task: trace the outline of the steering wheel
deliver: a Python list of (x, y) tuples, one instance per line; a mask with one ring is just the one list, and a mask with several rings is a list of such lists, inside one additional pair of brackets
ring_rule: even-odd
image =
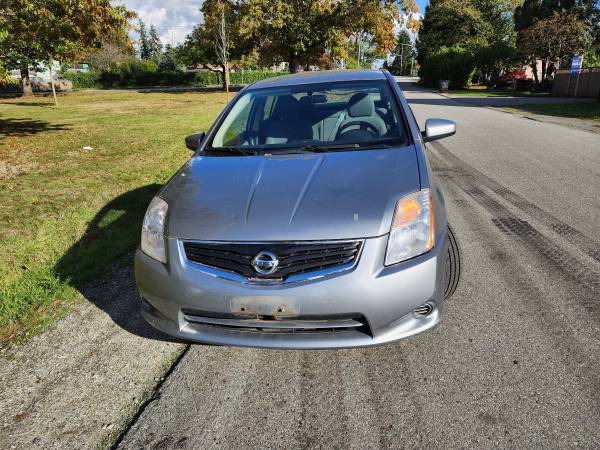
[(348, 122), (340, 127), (336, 135), (336, 139), (340, 137), (350, 127), (358, 125), (360, 130), (366, 131), (370, 133), (375, 137), (380, 137), (379, 129), (373, 124), (369, 122), (361, 120), (357, 120)]

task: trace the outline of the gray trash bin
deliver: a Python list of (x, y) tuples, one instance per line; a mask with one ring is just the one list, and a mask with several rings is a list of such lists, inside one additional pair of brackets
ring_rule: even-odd
[(441, 92), (448, 91), (449, 87), (449, 80), (440, 80), (439, 83), (439, 91)]

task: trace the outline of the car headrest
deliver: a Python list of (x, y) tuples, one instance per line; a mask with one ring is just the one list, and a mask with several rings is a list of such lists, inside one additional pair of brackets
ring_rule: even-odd
[(296, 116), (299, 114), (299, 102), (296, 98), (291, 95), (283, 95), (278, 97), (272, 116), (273, 119), (281, 119)]
[(350, 117), (364, 117), (373, 116), (375, 112), (375, 107), (374, 100), (366, 93), (362, 92), (354, 95), (350, 98), (348, 109), (348, 113)]

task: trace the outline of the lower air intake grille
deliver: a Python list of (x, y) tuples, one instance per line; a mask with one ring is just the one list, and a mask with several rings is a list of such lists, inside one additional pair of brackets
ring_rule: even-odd
[[(307, 273), (354, 263), (358, 256), (361, 245), (361, 241), (354, 241), (319, 243), (220, 243), (204, 243), (189, 241), (184, 241), (183, 246), (188, 261), (236, 273), (249, 279), (270, 280), (284, 280), (293, 275)], [(276, 269), (271, 273), (260, 273), (253, 264), (253, 260), (260, 254), (267, 252), (277, 259)]]
[(370, 336), (370, 330), (364, 317), (360, 315), (342, 316), (302, 316), (290, 318), (279, 318), (263, 316), (247, 317), (230, 314), (219, 314), (189, 310), (183, 310), (184, 317), (187, 322), (234, 331), (241, 331), (269, 333), (325, 333), (349, 331), (361, 332)]

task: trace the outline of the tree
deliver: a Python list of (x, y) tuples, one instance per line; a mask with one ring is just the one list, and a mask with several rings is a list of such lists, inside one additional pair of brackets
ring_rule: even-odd
[[(537, 21), (519, 33), (519, 49), (524, 59), (534, 64), (538, 59), (558, 66), (561, 60), (582, 52), (589, 47), (592, 41), (591, 30), (575, 13), (564, 11), (560, 13), (555, 11), (549, 16)], [(546, 70), (542, 70), (542, 82), (547, 76)]]
[(174, 51), (178, 61), (186, 65), (190, 65), (209, 62), (214, 56), (214, 48), (212, 47), (204, 24), (203, 23), (195, 26), (192, 31), (185, 38), (184, 42), (176, 47)]
[(225, 16), (225, 10), (222, 4), (219, 13), (218, 11), (217, 24), (215, 28), (215, 49), (217, 56), (217, 58), (223, 68), (223, 73), (224, 87), (228, 95), (229, 92), (229, 65), (231, 41), (230, 32), (228, 28)]
[(457, 46), (471, 54), (472, 58), (468, 59), (476, 67), (480, 69), (485, 81), (498, 77), (505, 68), (513, 63), (515, 52), (515, 8), (524, 0), (432, 0), (426, 10), (417, 45), (419, 63), (422, 67), (427, 64), (428, 55), (436, 52), (443, 47), (453, 47)]
[(160, 58), (160, 61), (157, 69), (161, 72), (172, 72), (177, 71), (177, 64), (176, 60), (175, 51), (171, 45), (167, 44)]
[(151, 24), (149, 32), (148, 42), (149, 52), (149, 59), (153, 59), (155, 62), (159, 62), (162, 52), (162, 47), (163, 49), (162, 43), (153, 24)]
[(135, 57), (135, 52), (132, 43), (127, 36), (109, 36), (102, 39), (99, 47), (86, 50), (82, 55), (81, 61), (89, 63), (94, 70), (102, 71), (108, 69), (111, 63), (121, 63)]
[(229, 89), (229, 63), (231, 59), (240, 55), (241, 46), (238, 41), (239, 13), (238, 4), (231, 0), (205, 0), (201, 9), (204, 17), (204, 29), (200, 36), (202, 40), (199, 44), (205, 47), (204, 55), (209, 61), (219, 65), (223, 83), (223, 87), (228, 93)]
[(288, 62), (291, 72), (296, 72), (299, 68), (318, 63), (325, 53), (330, 59), (341, 58), (348, 55), (348, 39), (352, 38), (357, 44), (359, 57), (362, 52), (361, 47), (366, 40), (373, 43), (373, 47), (382, 55), (394, 46), (394, 26), (399, 17), (399, 9), (406, 11), (416, 8), (412, 0), (399, 2), (388, 0), (349, 0), (344, 2), (328, 0), (246, 0), (240, 4), (241, 24), (239, 28), (241, 37), (257, 47), (264, 62), (269, 63)]
[[(0, 7), (0, 16), (4, 18), (6, 37), (0, 50), (0, 55), (9, 68), (18, 68), (21, 72), (24, 96), (33, 95), (29, 79), (29, 67), (44, 61), (51, 68), (55, 60), (66, 61), (78, 57), (91, 47), (99, 46), (103, 37), (126, 33), (128, 22), (135, 15), (122, 6), (113, 6), (110, 0), (80, 0), (76, 2), (68, 0), (5, 0)], [(51, 79), (56, 107), (58, 105), (54, 88), (54, 80), (51, 74)]]
[(491, 27), (484, 19), (473, 0), (432, 0), (426, 8), (425, 14), (419, 34), (417, 45), (419, 62), (423, 65), (428, 53), (443, 47), (451, 47), (457, 45), (474, 52), (478, 48), (486, 45), (491, 32)]
[[(583, 38), (588, 41), (587, 48), (591, 47), (594, 42), (598, 45), (600, 41), (600, 11), (597, 0), (524, 0), (523, 4), (515, 9), (515, 27), (518, 35), (517, 42), (518, 54), (522, 60), (531, 65), (536, 83), (540, 82), (537, 67), (537, 61), (541, 59), (542, 70), (541, 77), (543, 82), (552, 73), (559, 61), (547, 59), (538, 55), (551, 53), (543, 42), (534, 42), (535, 36), (542, 37), (549, 37), (551, 42), (560, 45), (557, 41), (561, 41), (566, 37), (555, 39), (551, 36), (552, 32), (565, 27), (550, 18), (557, 14), (563, 18), (567, 18), (566, 27), (572, 27), (575, 19), (583, 28), (575, 30), (576, 34), (573, 38), (574, 43)], [(542, 29), (545, 27), (555, 27), (552, 29)], [(564, 55), (560, 58), (564, 58), (571, 55)]]
[(139, 23), (139, 30), (140, 38), (139, 42), (140, 50), (140, 59), (145, 60), (151, 59), (152, 53), (148, 35), (145, 24), (140, 18)]
[(360, 43), (362, 56), (366, 50), (375, 54), (384, 54), (395, 45), (394, 29), (395, 23), (400, 18), (399, 11), (418, 11), (413, 0), (349, 0), (345, 1), (333, 0), (205, 0), (201, 8), (205, 22), (196, 26), (176, 52), (179, 58), (189, 64), (197, 62), (215, 62), (223, 67), (222, 36), (228, 36), (228, 61), (242, 59), (246, 55), (252, 55), (253, 65), (269, 65), (287, 61), (292, 72), (312, 64), (319, 64), (325, 67), (335, 67), (342, 58), (348, 57), (351, 41)]
[(397, 43), (393, 53), (395, 56), (393, 61), (389, 68), (392, 73), (398, 75), (410, 75), (414, 64), (415, 51), (409, 34), (406, 29), (401, 29), (397, 38)]
[(488, 33), (485, 44), (475, 50), (474, 54), (476, 63), (483, 75), (483, 81), (489, 81), (496, 78), (500, 75), (502, 70), (513, 63), (515, 58), (516, 37), (514, 19), (515, 9), (520, 0), (474, 0), (475, 7), (481, 12), (482, 18), (488, 25)]
[[(475, 55), (478, 50), (489, 45), (489, 41), (492, 34), (492, 26), (486, 22), (483, 15), (473, 0), (431, 0), (426, 9), (417, 44), (418, 61), (421, 68), (421, 73), (437, 74), (447, 80), (448, 75), (440, 74), (438, 70), (428, 70), (429, 57), (435, 55), (436, 59), (434, 63), (436, 68), (444, 67), (446, 61), (456, 59), (453, 55), (460, 55), (461, 64), (471, 64), (463, 69), (467, 73), (471, 73), (476, 65)], [(433, 79), (432, 75), (428, 75), (430, 84), (437, 83)], [(459, 49), (455, 52), (450, 52), (445, 49)]]

